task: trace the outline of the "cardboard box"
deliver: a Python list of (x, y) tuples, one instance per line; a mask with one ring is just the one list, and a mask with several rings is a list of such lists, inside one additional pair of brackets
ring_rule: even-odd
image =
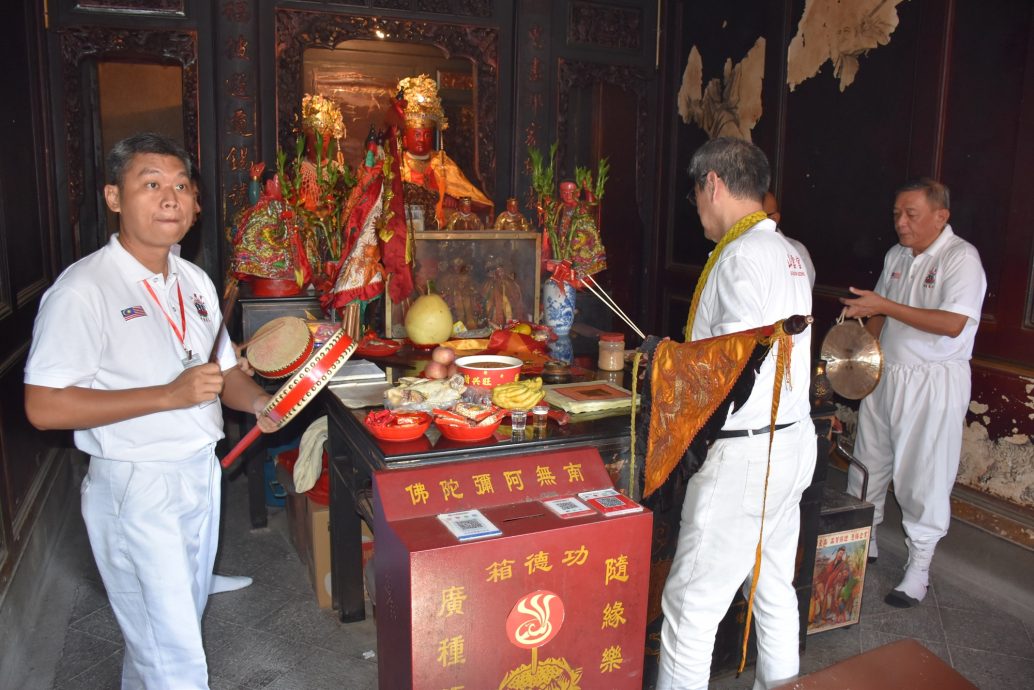
[(293, 494), (288, 497), (287, 504), (290, 535), (300, 559), (307, 565), (311, 582), (320, 608), (328, 608), (332, 607), (329, 514), (329, 508), (313, 501), (304, 495)]
[[(313, 501), (304, 494), (289, 494), (286, 501), (290, 538), (300, 559), (309, 568), (310, 580), (321, 608), (328, 608), (332, 607), (331, 590), (330, 541), (329, 524), (329, 508)], [(366, 523), (362, 520), (362, 564), (364, 571), (374, 552), (374, 540), (372, 532)], [(370, 593), (366, 591), (366, 598), (370, 599)]]

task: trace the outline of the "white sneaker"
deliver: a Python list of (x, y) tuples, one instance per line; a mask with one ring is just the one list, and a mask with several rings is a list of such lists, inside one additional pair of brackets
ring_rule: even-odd
[(247, 587), (251, 585), (253, 581), (252, 577), (244, 576), (226, 576), (217, 574), (213, 574), (210, 589), (210, 594), (215, 594), (239, 590)]

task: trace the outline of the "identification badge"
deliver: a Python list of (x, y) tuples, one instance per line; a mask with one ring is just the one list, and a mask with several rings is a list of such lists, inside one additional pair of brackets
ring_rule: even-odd
[(192, 351), (187, 351), (187, 357), (183, 358), (182, 363), (185, 369), (200, 365), (204, 363), (199, 354), (195, 353)]

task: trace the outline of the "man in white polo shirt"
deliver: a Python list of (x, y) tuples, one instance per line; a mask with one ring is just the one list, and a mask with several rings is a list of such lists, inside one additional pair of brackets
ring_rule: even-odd
[[(160, 135), (139, 134), (115, 144), (107, 160), (110, 183), (103, 189), (108, 208), (119, 214), (120, 230), (107, 245), (66, 269), (42, 298), (25, 373), (25, 409), (30, 422), (39, 429), (74, 429), (75, 445), (92, 457), (82, 488), (82, 510), (96, 562), (125, 641), (122, 688), (208, 688), (207, 665), (201, 637), (201, 619), (210, 589), (218, 536), (221, 473), (213, 448), (223, 434), (220, 402), (230, 408), (258, 414), (271, 397), (237, 367), (237, 360), (221, 320), (217, 289), (202, 270), (169, 251), (189, 230), (195, 215), (189, 156), (178, 144)], [(262, 416), (257, 423), (266, 432), (276, 427)]]
[[(876, 390), (861, 402), (855, 454), (869, 469), (868, 499), (875, 505), (873, 536), (883, 519), (887, 487), (893, 479), (909, 553), (904, 578), (885, 598), (888, 604), (903, 608), (918, 604), (927, 593), (929, 568), (937, 542), (947, 533), (950, 520), (950, 495), (959, 465), (964, 418), (970, 400), (971, 378), (969, 364), (987, 285), (977, 248), (954, 234), (949, 224), (949, 189), (939, 182), (926, 178), (903, 185), (897, 193), (892, 214), (900, 243), (887, 252), (882, 273), (873, 292), (850, 288), (856, 299), (843, 299), (847, 318), (869, 317), (866, 328), (879, 339), (884, 355), (884, 371)], [(850, 473), (848, 491), (858, 497), (861, 489), (861, 473)], [(876, 556), (876, 538), (870, 540), (870, 558)]]
[[(755, 552), (763, 522), (762, 563), (754, 603), (758, 648), (755, 688), (769, 688), (795, 676), (799, 669), (799, 616), (793, 578), (799, 530), (799, 502), (814, 473), (817, 448), (808, 395), (810, 375), (810, 331), (795, 336), (788, 380), (783, 382), (776, 426), (770, 429), (776, 357), (773, 351), (765, 358), (747, 401), (729, 413), (700, 470), (688, 480), (675, 556), (664, 589), (658, 690), (707, 688), (717, 628), (740, 586), (748, 589), (755, 563)], [(766, 155), (754, 144), (738, 139), (720, 138), (707, 142), (694, 154), (688, 171), (695, 187), (689, 198), (695, 202), (706, 237), (717, 243), (702, 271), (690, 308), (686, 340), (698, 340), (772, 324), (789, 316), (811, 314), (811, 286), (800, 255), (761, 208), (771, 177)], [(771, 473), (767, 473), (771, 437)]]

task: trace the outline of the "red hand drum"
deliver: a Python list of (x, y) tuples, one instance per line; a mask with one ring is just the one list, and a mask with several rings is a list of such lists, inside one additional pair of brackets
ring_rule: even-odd
[[(281, 428), (300, 412), (330, 381), (336, 373), (355, 351), (357, 344), (342, 330), (338, 330), (273, 396), (262, 413)], [(257, 425), (246, 435), (239, 442), (221, 462), (223, 469), (229, 468), (240, 454), (263, 432)]]

